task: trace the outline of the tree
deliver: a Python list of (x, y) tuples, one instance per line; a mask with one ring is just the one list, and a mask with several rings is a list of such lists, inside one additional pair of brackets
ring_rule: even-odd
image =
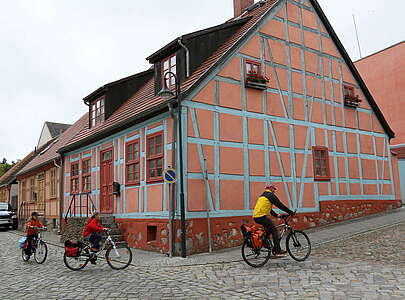
[(2, 162), (0, 164), (0, 177), (2, 176), (10, 169), (15, 165), (15, 163), (13, 160), (11, 164), (9, 164), (7, 163), (7, 159), (5, 158), (3, 158)]

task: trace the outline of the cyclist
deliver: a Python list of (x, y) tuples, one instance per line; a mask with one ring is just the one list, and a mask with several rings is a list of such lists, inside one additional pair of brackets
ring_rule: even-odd
[(32, 211), (31, 217), (27, 220), (26, 225), (27, 249), (26, 247), (25, 252), (25, 254), (29, 256), (32, 254), (32, 248), (33, 240), (38, 238), (38, 230), (32, 227), (40, 227), (44, 228), (44, 226), (40, 221), (38, 217), (39, 216), (38, 212), (34, 211), (33, 213)]
[(89, 240), (92, 246), (90, 249), (91, 251), (95, 252), (99, 251), (100, 247), (100, 242), (102, 238), (100, 234), (99, 233), (103, 231), (108, 229), (109, 228), (102, 227), (100, 221), (99, 216), (99, 212), (95, 211), (87, 222), (85, 226), (83, 231), (83, 235), (84, 239)]
[(274, 244), (273, 253), (276, 256), (284, 256), (287, 252), (281, 249), (280, 244), (280, 238), (279, 233), (273, 222), (269, 216), (270, 213), (274, 217), (281, 217), (273, 211), (273, 205), (291, 215), (295, 214), (281, 202), (275, 194), (276, 189), (277, 190), (276, 186), (270, 184), (266, 184), (264, 192), (258, 199), (254, 208), (253, 214), (253, 218), (255, 222), (265, 227), (266, 233), (264, 239), (265, 241), (271, 232)]

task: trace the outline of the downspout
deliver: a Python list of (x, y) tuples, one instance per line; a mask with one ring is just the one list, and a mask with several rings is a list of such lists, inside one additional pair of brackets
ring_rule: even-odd
[(178, 39), (178, 44), (185, 50), (186, 54), (186, 77), (189, 77), (190, 73), (190, 53), (188, 48), (184, 45), (182, 41), (182, 37)]
[[(175, 234), (174, 223), (176, 207), (175, 203), (176, 195), (176, 183), (171, 184), (169, 207), (169, 257), (173, 257), (175, 248)], [(176, 170), (176, 153), (175, 144), (177, 137), (177, 125), (176, 116), (174, 113), (172, 103), (169, 103), (168, 106), (170, 115), (173, 121), (172, 132), (172, 168)]]
[[(178, 125), (178, 141), (179, 165), (179, 171), (178, 173), (180, 189), (179, 190), (180, 212), (180, 218), (181, 240), (181, 257), (186, 258), (186, 239), (185, 204), (184, 193), (183, 154), (182, 146), (183, 142), (182, 129), (182, 108), (181, 101), (182, 95), (180, 89), (180, 83), (177, 76), (176, 81), (176, 91), (177, 101), (178, 117), (177, 121)], [(182, 42), (182, 38), (178, 38), (178, 42), (181, 47), (185, 49), (186, 53), (186, 79), (190, 74), (190, 55), (189, 51), (186, 46)]]
[(64, 198), (63, 193), (63, 188), (64, 178), (63, 169), (64, 163), (63, 156), (64, 155), (60, 154), (60, 163), (59, 167), (56, 163), (56, 160), (54, 160), (54, 165), (59, 169), (59, 173), (58, 177), (59, 181), (59, 224), (58, 233), (61, 234), (62, 232), (63, 209)]
[(83, 101), (85, 105), (89, 107), (89, 115), (88, 128), (92, 127), (91, 126), (91, 117), (90, 104), (88, 102), (84, 101)]

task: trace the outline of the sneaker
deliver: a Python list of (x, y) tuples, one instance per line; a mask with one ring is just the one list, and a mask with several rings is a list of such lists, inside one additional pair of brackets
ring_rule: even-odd
[(96, 265), (96, 259), (91, 259), (89, 260), (91, 264)]

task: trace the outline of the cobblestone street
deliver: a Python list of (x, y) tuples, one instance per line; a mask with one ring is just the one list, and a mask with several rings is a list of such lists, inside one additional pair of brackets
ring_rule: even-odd
[[(0, 291), (0, 299), (153, 299), (342, 299), (405, 299), (405, 222), (358, 235), (346, 240), (326, 243), (314, 249), (309, 259), (302, 263), (296, 262), (289, 258), (269, 261), (264, 267), (257, 269), (249, 267), (242, 261), (185, 266), (166, 266), (162, 265), (138, 267), (134, 265), (123, 271), (112, 270), (101, 258), (96, 266), (88, 265), (82, 271), (74, 272), (67, 269), (63, 263), (63, 248), (49, 244), (48, 260), (42, 265), (37, 265), (33, 259), (26, 263), (23, 262), (17, 244), (19, 237), (14, 231), (0, 231), (0, 264), (2, 268)], [(240, 259), (240, 252), (231, 251), (234, 260)]]

